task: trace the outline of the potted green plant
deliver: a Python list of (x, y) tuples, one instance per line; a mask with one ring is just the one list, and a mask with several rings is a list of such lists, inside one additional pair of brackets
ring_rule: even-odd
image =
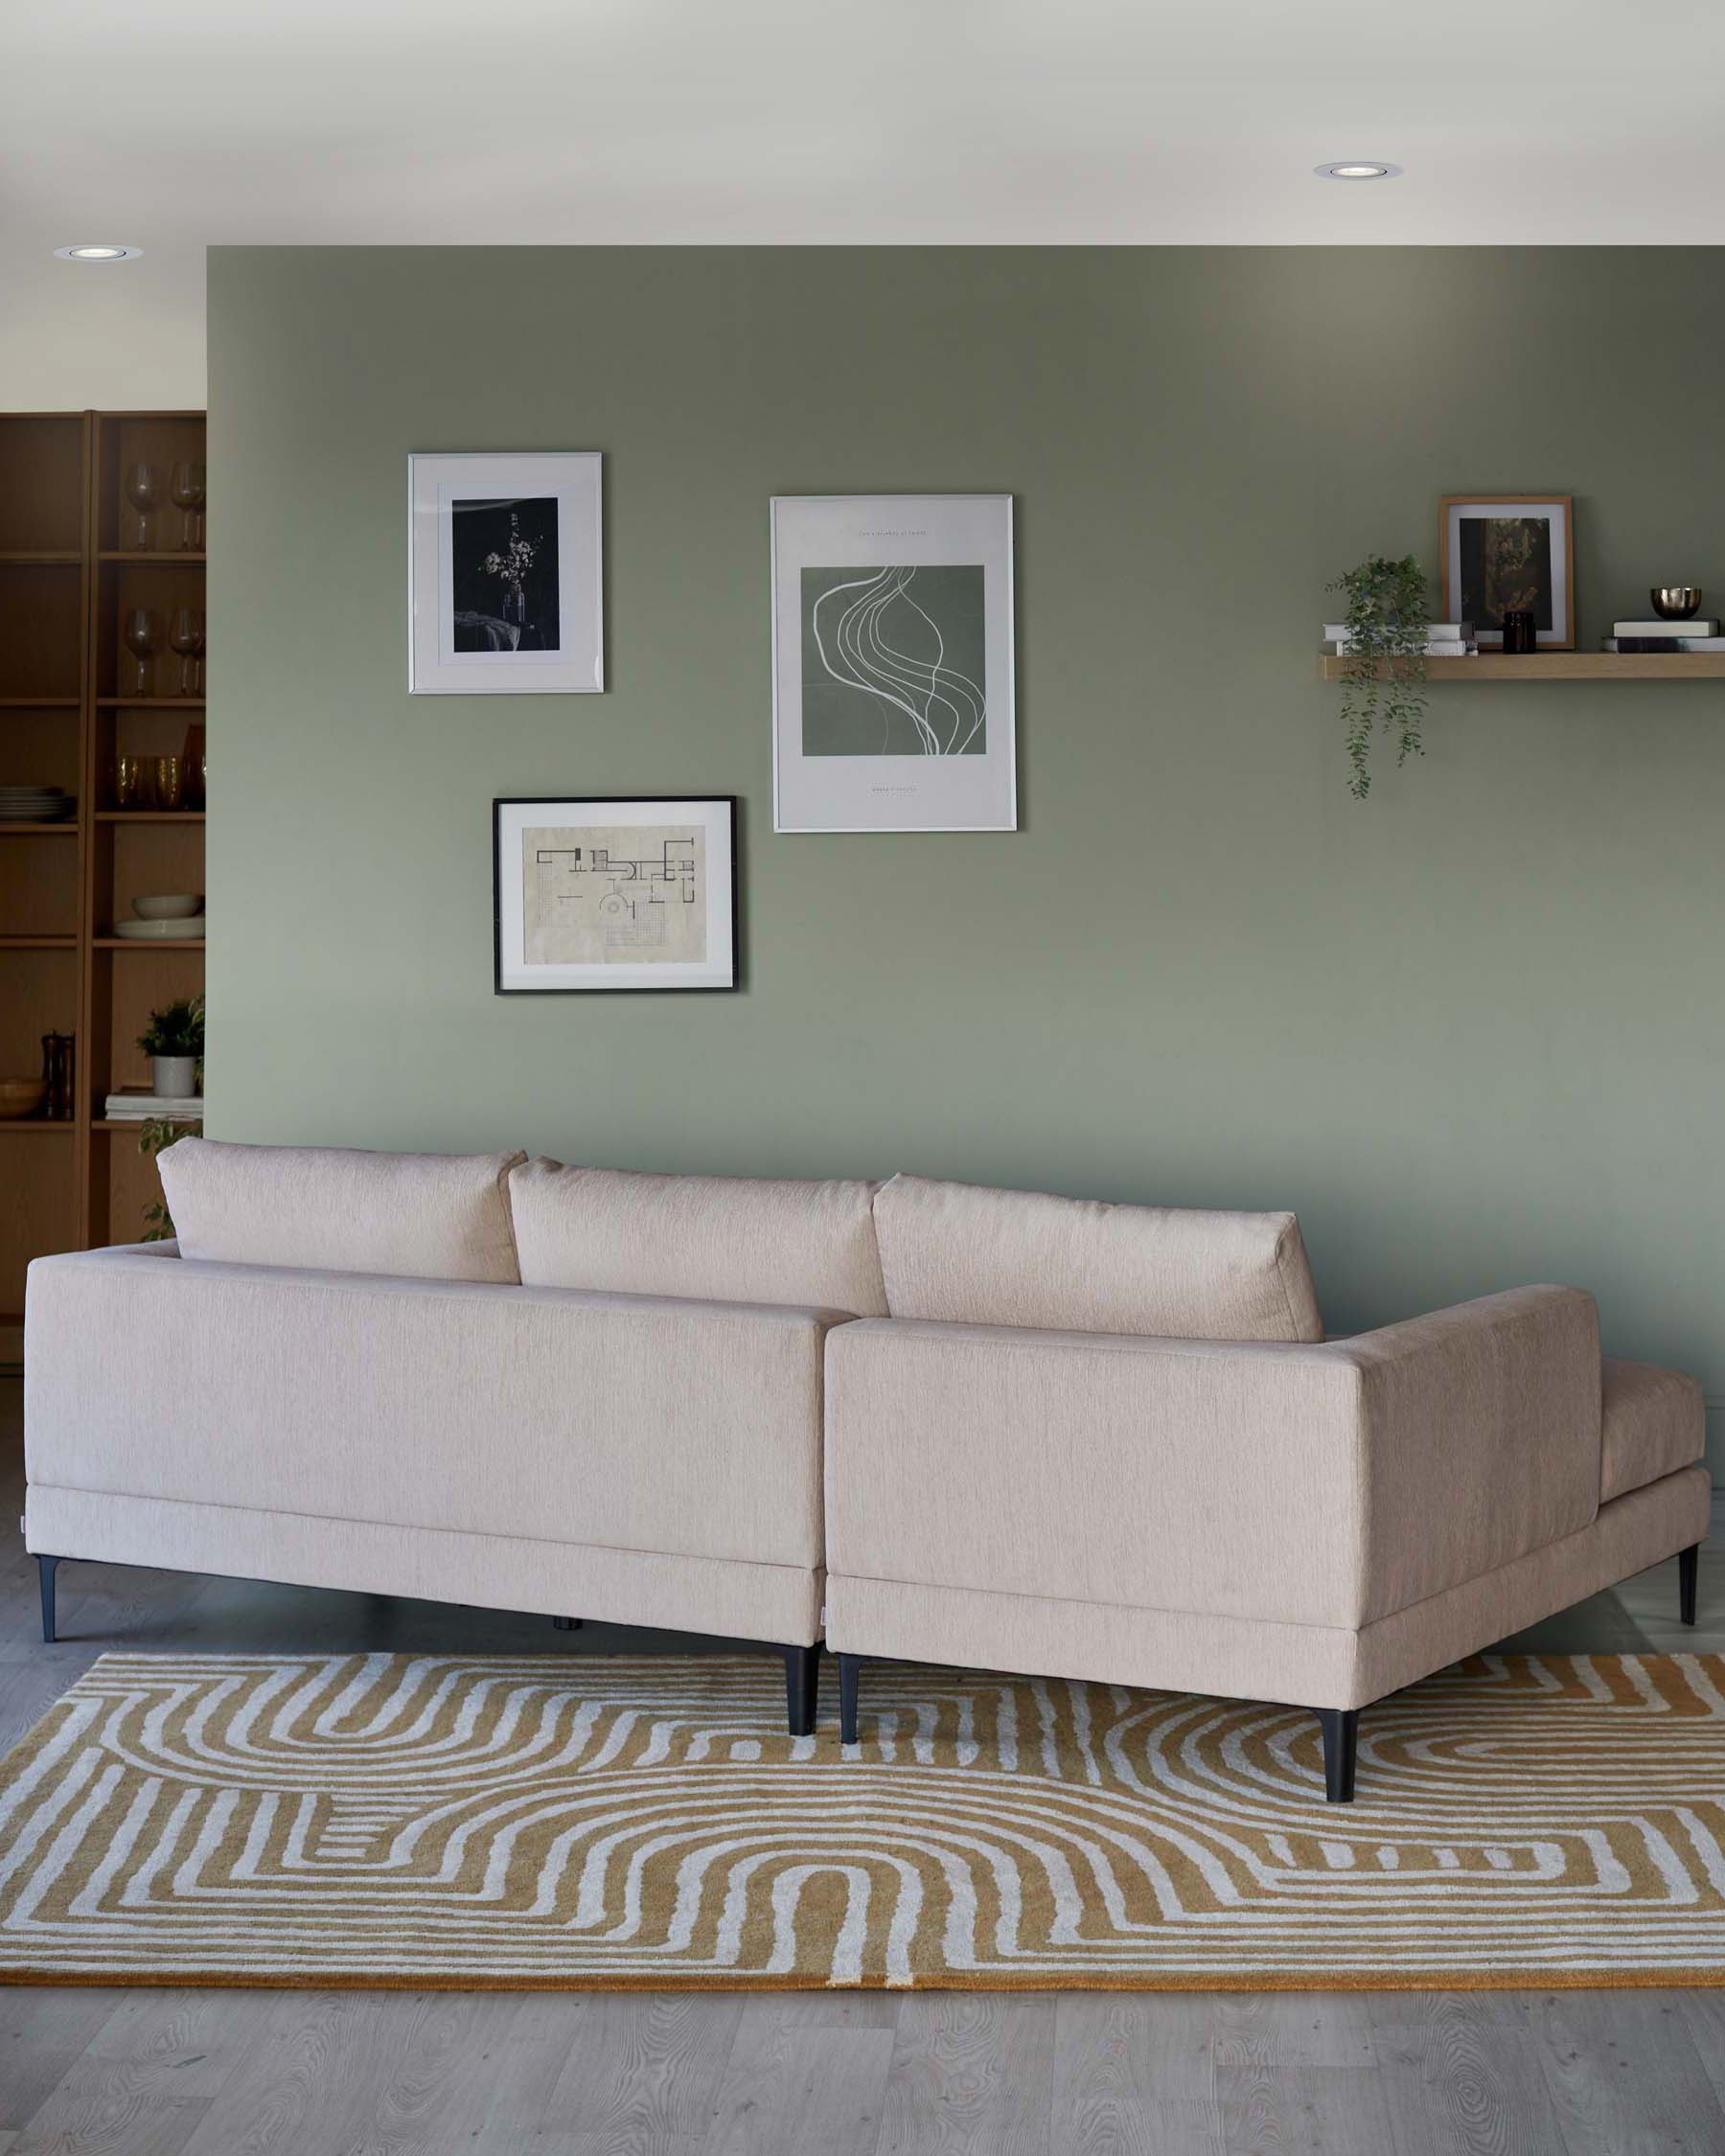
[(1426, 700), (1427, 576), (1414, 556), (1393, 560), (1374, 555), (1333, 581), (1327, 588), (1344, 593), (1346, 602), (1343, 675), (1343, 712), (1350, 771), (1349, 789), (1356, 798), (1365, 799), (1370, 789), (1369, 754), (1373, 733), (1379, 727), (1397, 738), (1397, 766), (1423, 752), (1421, 730)]
[(138, 1037), (137, 1046), (153, 1061), (153, 1091), (161, 1097), (187, 1098), (198, 1090), (204, 1044), (204, 998), (200, 995), (191, 998), (182, 998), (152, 1012), (146, 1031)]

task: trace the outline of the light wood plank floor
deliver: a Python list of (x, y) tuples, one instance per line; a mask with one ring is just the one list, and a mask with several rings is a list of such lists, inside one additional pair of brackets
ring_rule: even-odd
[[(1720, 2156), (1725, 2150), (1725, 1994), (1677, 1991), (1214, 1995), (513, 1995), (0, 1987), (0, 2156)], [(567, 1636), (539, 1618), (71, 1563), (61, 1572), (61, 1644), (38, 1644), (34, 1567), (11, 1532), (0, 1537), (0, 1746), (11, 1744), (105, 1646), (495, 1651), (678, 1650), (702, 1643), (597, 1627)], [(1516, 1643), (1555, 1649), (1725, 1648), (1725, 1535), (1718, 1521), (1702, 1567), (1702, 1628), (1677, 1627), (1673, 1565), (1539, 1627)], [(0, 1517), (16, 1518), (23, 1491), (19, 1382), (0, 1377)]]

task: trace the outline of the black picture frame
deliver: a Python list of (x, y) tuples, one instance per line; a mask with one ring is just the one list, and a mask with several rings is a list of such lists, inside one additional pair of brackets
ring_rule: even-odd
[[(597, 796), (561, 794), (546, 796), (494, 796), (492, 806), (494, 995), (500, 996), (564, 996), (739, 993), (743, 985), (739, 902), (739, 797), (735, 795), (643, 794)], [(505, 809), (643, 807), (673, 803), (693, 804), (723, 811), (728, 842), (728, 871), (722, 893), (708, 892), (709, 916), (717, 900), (722, 905), (730, 955), (730, 978), (725, 981), (564, 984), (528, 987), (505, 982), (501, 858), (501, 829)]]

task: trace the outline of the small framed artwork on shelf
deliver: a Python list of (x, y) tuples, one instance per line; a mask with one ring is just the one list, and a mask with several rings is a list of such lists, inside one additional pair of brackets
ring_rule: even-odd
[(500, 798), (494, 801), (494, 988), (497, 994), (688, 990), (727, 991), (738, 988), (735, 797)]
[(1470, 622), (1481, 648), (1504, 648), (1506, 615), (1513, 616), (1511, 642), (1530, 632), (1537, 650), (1566, 651), (1575, 649), (1573, 496), (1566, 494), (1483, 493), (1440, 498), (1441, 618), (1446, 622)]
[(771, 503), (771, 559), (775, 829), (780, 832), (1011, 831), (1017, 829), (1011, 495), (776, 496)]
[(603, 690), (602, 460), (598, 452), (415, 455), (409, 457), (410, 532), (409, 692), (415, 694), (593, 693)]

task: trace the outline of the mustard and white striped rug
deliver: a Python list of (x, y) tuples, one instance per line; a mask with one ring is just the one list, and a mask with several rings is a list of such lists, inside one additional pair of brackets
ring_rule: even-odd
[(1287, 1708), (880, 1663), (865, 1672), (862, 1743), (847, 1754), (837, 1741), (829, 1679), (816, 1738), (784, 1735), (782, 1671), (772, 1659), (105, 1655), (0, 1765), (0, 1981), (497, 1987), (895, 1986), (1204, 1988), (1725, 1982), (1725, 1657), (1481, 1658), (1381, 1704), (1363, 1717), (1357, 1804), (1324, 1805), (1315, 1719)]

